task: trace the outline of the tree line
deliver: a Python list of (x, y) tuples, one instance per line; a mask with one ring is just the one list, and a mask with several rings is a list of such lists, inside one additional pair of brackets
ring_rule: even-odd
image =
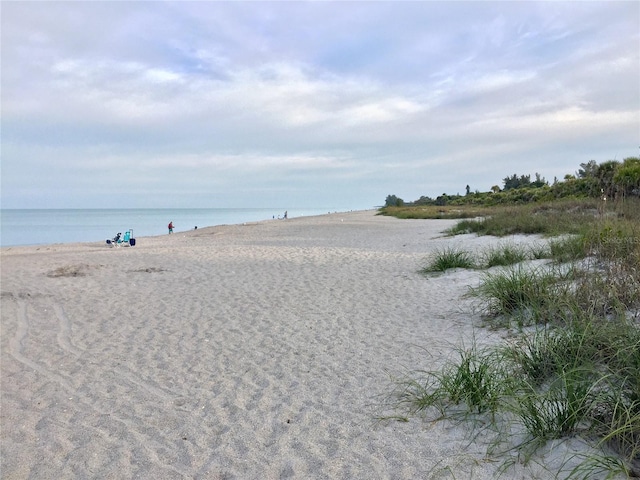
[(609, 160), (599, 164), (594, 160), (582, 164), (575, 174), (568, 174), (561, 180), (555, 178), (551, 184), (537, 172), (533, 180), (530, 175), (519, 175), (515, 174), (505, 177), (502, 181), (503, 186), (494, 185), (489, 192), (472, 192), (470, 186), (466, 184), (465, 195), (450, 195), (445, 193), (435, 198), (423, 196), (413, 202), (406, 202), (395, 195), (388, 195), (385, 201), (385, 207), (411, 205), (435, 205), (439, 206), (473, 204), (492, 205), (508, 203), (527, 203), (541, 201), (548, 201), (560, 198), (582, 198), (589, 197), (616, 200), (631, 196), (640, 197), (640, 157), (627, 157), (623, 161)]

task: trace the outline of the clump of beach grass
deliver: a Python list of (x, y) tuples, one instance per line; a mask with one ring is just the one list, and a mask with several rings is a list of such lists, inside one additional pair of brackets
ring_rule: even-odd
[(549, 253), (552, 260), (558, 263), (564, 263), (579, 260), (585, 258), (588, 253), (587, 246), (584, 237), (581, 235), (571, 235), (556, 239), (552, 239), (549, 243)]
[(452, 227), (444, 231), (444, 233), (450, 236), (465, 234), (475, 233), (480, 235), (485, 233), (485, 226), (486, 217), (483, 217), (479, 219), (470, 219), (462, 220), (458, 222)]
[(429, 263), (420, 271), (424, 273), (443, 272), (449, 269), (460, 268), (465, 268), (470, 269), (476, 266), (471, 253), (465, 250), (449, 247), (448, 247), (434, 253)]
[[(507, 442), (514, 442), (515, 451), (531, 453), (550, 440), (578, 435), (595, 447), (590, 453), (574, 455), (582, 460), (579, 465), (562, 472), (569, 478), (613, 478), (616, 474), (640, 477), (640, 202), (634, 199), (618, 207), (615, 213), (600, 207), (595, 215), (593, 205), (567, 202), (561, 205), (520, 209), (520, 213), (497, 212), (482, 220), (465, 220), (454, 230), (458, 233), (475, 232), (479, 234), (538, 233), (562, 236), (543, 246), (538, 244), (530, 250), (528, 258), (552, 258), (552, 264), (537, 268), (520, 264), (514, 255), (504, 262), (513, 266), (485, 273), (478, 286), (470, 289), (469, 294), (479, 302), (481, 312), (490, 322), (508, 326), (515, 320), (522, 329), (505, 344), (481, 350), (475, 347), (458, 351), (458, 357), (437, 370), (418, 373), (405, 384), (400, 403), (417, 412), (435, 408), (442, 418), (461, 418), (470, 420), (472, 425), (493, 426)], [(490, 265), (489, 252), (476, 265)]]
[(581, 429), (588, 431), (589, 425), (588, 414), (597, 396), (595, 389), (597, 385), (590, 381), (589, 372), (584, 368), (578, 367), (570, 370), (564, 370), (544, 389), (537, 389), (523, 381), (523, 388), (514, 402), (514, 410), (523, 426), (529, 434), (531, 441), (541, 444), (551, 439), (557, 439), (577, 433)]
[(527, 267), (520, 265), (503, 268), (496, 272), (485, 272), (478, 287), (469, 288), (469, 295), (478, 299), (480, 304), (480, 310), (486, 317), (503, 319), (516, 318), (520, 324), (532, 323), (545, 323), (559, 314), (559, 309), (564, 303), (564, 299), (569, 289), (568, 282), (572, 277), (573, 269), (564, 270), (539, 267)]
[(469, 348), (460, 348), (456, 350), (459, 361), (446, 363), (440, 370), (426, 371), (420, 372), (420, 378), (405, 380), (400, 396), (400, 402), (414, 413), (424, 411), (433, 408), (441, 416), (451, 416), (470, 413), (489, 413), (493, 415), (498, 410), (501, 400), (509, 386), (509, 382), (505, 381), (508, 376), (503, 369), (504, 363), (500, 358), (500, 352), (496, 350), (480, 350), (475, 343)]
[(550, 257), (550, 253), (549, 248), (547, 243), (536, 242), (529, 246), (529, 255), (530, 259), (538, 260), (545, 259)]
[(483, 254), (483, 260), (482, 264), (485, 268), (489, 268), (497, 266), (506, 266), (516, 264), (524, 261), (530, 258), (526, 250), (513, 244), (505, 244), (486, 250)]
[(420, 270), (424, 273), (443, 272), (450, 269), (459, 268), (473, 269), (488, 268), (499, 266), (506, 266), (516, 264), (530, 259), (531, 257), (525, 248), (510, 244), (503, 244), (475, 254), (469, 251), (457, 248), (449, 247), (436, 251), (429, 260), (429, 263)]
[(377, 215), (384, 215), (391, 216), (402, 219), (461, 219), (472, 218), (487, 215), (493, 210), (492, 208), (468, 205), (452, 206), (418, 205), (420, 206), (411, 205), (413, 206), (389, 206), (382, 208)]
[(450, 235), (473, 233), (480, 235), (492, 235), (501, 237), (516, 234), (539, 234), (551, 236), (563, 233), (578, 233), (583, 230), (586, 218), (589, 222), (594, 214), (586, 214), (581, 210), (570, 207), (567, 203), (557, 202), (552, 205), (530, 205), (496, 208), (489, 214), (479, 219), (469, 219), (461, 221), (456, 225), (445, 232)]
[[(603, 326), (599, 321), (593, 319), (587, 322), (576, 321), (557, 328), (542, 327), (509, 343), (481, 349), (474, 344), (469, 348), (458, 348), (455, 356), (437, 370), (416, 372), (412, 378), (403, 380), (398, 404), (414, 413), (435, 414), (437, 419), (462, 419), (473, 425), (499, 432), (499, 443), (515, 443), (511, 447), (528, 457), (546, 442), (578, 435), (592, 441), (596, 453), (587, 456), (575, 471), (584, 474), (578, 478), (597, 478), (604, 462), (619, 473), (630, 475), (640, 469), (640, 343), (640, 328), (633, 322), (615, 321)], [(617, 461), (608, 458), (613, 452)], [(508, 432), (503, 425), (510, 425)]]

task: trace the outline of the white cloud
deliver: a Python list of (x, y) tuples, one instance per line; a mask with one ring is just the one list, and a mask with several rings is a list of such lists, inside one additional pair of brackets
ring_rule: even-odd
[[(28, 180), (57, 199), (65, 184), (91, 184), (91, 173), (99, 172), (106, 188), (120, 189), (122, 175), (146, 185), (145, 196), (156, 191), (189, 192), (213, 181), (217, 194), (244, 200), (241, 187), (274, 192), (293, 178), (301, 190), (361, 193), (362, 203), (344, 208), (369, 206), (393, 192), (407, 199), (459, 188), (459, 182), (492, 185), (514, 170), (530, 173), (551, 166), (571, 173), (580, 163), (610, 152), (620, 158), (637, 153), (640, 101), (638, 89), (640, 6), (633, 3), (442, 2), (256, 3), (250, 8), (234, 2), (118, 3), (52, 2), (50, 8), (36, 2), (3, 3), (2, 38), (3, 197), (14, 207), (25, 201), (13, 186)], [(57, 179), (55, 190), (20, 166), (27, 163)], [(83, 194), (76, 190), (64, 203), (70, 207)], [(472, 173), (473, 181), (459, 178)]]

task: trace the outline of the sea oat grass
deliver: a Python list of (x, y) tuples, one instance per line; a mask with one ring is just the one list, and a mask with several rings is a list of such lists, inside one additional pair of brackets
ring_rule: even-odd
[(495, 413), (508, 384), (500, 362), (494, 353), (486, 353), (480, 352), (475, 348), (459, 351), (459, 361), (444, 368), (439, 377), (442, 393), (448, 401), (456, 405), (465, 404), (469, 412), (481, 413), (486, 412)]
[(612, 480), (621, 478), (640, 477), (640, 473), (635, 473), (631, 468), (619, 455), (603, 453), (601, 454), (587, 454), (575, 455), (584, 459), (576, 466), (567, 473), (566, 480)]
[(409, 406), (411, 411), (418, 412), (434, 407), (442, 416), (453, 416), (486, 413), (493, 415), (500, 409), (500, 402), (511, 389), (511, 379), (501, 358), (501, 352), (497, 350), (481, 351), (475, 344), (469, 349), (457, 349), (458, 359), (448, 362), (439, 370), (417, 372), (419, 377), (405, 381), (401, 396), (401, 403)]
[[(604, 322), (596, 317), (584, 317), (556, 328), (546, 327), (524, 334), (507, 346), (497, 346), (480, 350), (476, 347), (456, 350), (457, 354), (438, 371), (420, 372), (421, 379), (408, 382), (404, 398), (415, 412), (435, 407), (441, 418), (461, 418), (473, 425), (491, 425), (497, 433), (507, 421), (514, 433), (500, 434), (500, 442), (517, 442), (511, 447), (524, 454), (526, 458), (551, 439), (560, 439), (578, 434), (585, 439), (593, 439), (592, 446), (604, 448), (603, 454), (591, 453), (569, 473), (570, 478), (607, 478), (600, 475), (603, 465), (609, 465), (617, 471), (631, 475), (640, 470), (640, 326), (632, 322)], [(513, 430), (514, 419), (526, 435)]]
[(631, 267), (621, 262), (603, 262), (588, 271), (576, 276), (574, 287), (572, 291), (572, 300), (577, 308), (597, 314), (602, 318), (613, 318), (638, 317), (640, 306), (640, 267)]
[(460, 268), (475, 268), (476, 264), (470, 252), (463, 250), (448, 247), (444, 249), (437, 251), (430, 260), (428, 264), (421, 270), (422, 273), (443, 272), (449, 269)]
[(616, 388), (611, 388), (605, 401), (598, 402), (592, 412), (593, 426), (592, 431), (600, 437), (599, 445), (610, 451), (614, 452), (622, 462), (623, 471), (630, 476), (640, 476), (640, 401), (631, 401)]
[(444, 233), (450, 236), (465, 234), (475, 233), (482, 236), (485, 232), (484, 224), (487, 218), (482, 218), (478, 219), (468, 219), (462, 220), (458, 222), (452, 227), (444, 231)]
[(457, 206), (442, 206), (420, 205), (408, 205), (404, 206), (392, 206), (381, 208), (378, 215), (392, 216), (402, 219), (461, 219), (478, 217), (490, 214), (492, 209), (485, 207), (471, 206), (467, 205)]
[(584, 237), (580, 235), (571, 235), (558, 239), (554, 239), (549, 242), (549, 248), (550, 258), (559, 263), (564, 263), (579, 260), (585, 258), (588, 254), (588, 249)]
[(531, 259), (538, 260), (548, 258), (550, 257), (550, 253), (548, 245), (549, 244), (537, 242), (529, 246), (529, 255)]
[[(569, 478), (592, 479), (612, 478), (616, 474), (640, 477), (640, 198), (612, 206), (594, 201), (563, 202), (510, 210), (500, 209), (480, 221), (470, 220), (463, 222), (458, 232), (501, 235), (508, 233), (541, 233), (545, 235), (566, 235), (529, 252), (529, 258), (551, 258), (555, 261), (547, 268), (537, 268), (521, 264), (485, 273), (478, 285), (468, 292), (478, 300), (481, 312), (493, 321), (504, 319), (505, 325), (531, 323), (538, 325), (532, 330), (522, 329), (510, 343), (480, 352), (477, 348), (458, 351), (459, 355), (437, 371), (424, 373), (425, 379), (415, 380), (403, 398), (417, 410), (435, 407), (443, 419), (461, 415), (470, 420), (479, 415), (481, 425), (486, 425), (487, 412), (494, 427), (503, 422), (510, 425), (505, 441), (514, 443), (512, 447), (525, 454), (550, 440), (579, 435), (598, 449), (584, 455), (583, 461), (568, 472)], [(489, 265), (488, 252), (482, 263)]]
[(529, 316), (534, 322), (545, 322), (556, 317), (562, 313), (559, 308), (564, 302), (564, 298), (568, 289), (566, 282), (571, 276), (571, 272), (563, 272), (557, 269), (551, 270), (544, 268), (527, 268), (520, 266), (506, 268), (497, 272), (486, 272), (478, 286), (469, 290), (470, 295), (479, 299), (481, 304), (481, 309), (488, 317), (500, 317), (517, 316), (521, 320)]
[(553, 354), (564, 346), (563, 339), (549, 328), (543, 328), (527, 335), (520, 336), (516, 341), (505, 348), (505, 352), (517, 367), (517, 373), (528, 381), (531, 385), (540, 386), (558, 371), (558, 358)]
[(514, 397), (515, 403), (514, 411), (518, 416), (522, 424), (532, 437), (538, 441), (561, 438), (575, 433), (580, 429), (587, 430), (589, 426), (588, 415), (594, 401), (597, 396), (594, 391), (594, 383), (591, 378), (590, 372), (581, 368), (561, 372), (558, 376), (546, 389), (541, 391), (537, 387), (531, 386), (529, 392), (523, 392)]
[(574, 208), (560, 202), (555, 202), (550, 204), (530, 205), (497, 208), (480, 220), (464, 220), (446, 232), (450, 234), (473, 233), (484, 235), (504, 236), (515, 234), (540, 234), (550, 236), (568, 233), (577, 234), (584, 231), (585, 226), (597, 221), (598, 217), (595, 209), (588, 209), (584, 210)]
[(526, 250), (513, 244), (505, 244), (489, 249), (483, 253), (482, 258), (483, 258), (482, 265), (487, 268), (498, 266), (507, 266), (519, 263), (529, 259), (529, 256)]

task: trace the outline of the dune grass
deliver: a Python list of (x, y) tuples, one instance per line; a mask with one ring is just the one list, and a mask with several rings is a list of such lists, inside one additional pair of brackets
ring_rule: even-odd
[(516, 234), (528, 234), (557, 235), (561, 233), (578, 233), (582, 230), (585, 220), (589, 221), (594, 215), (593, 211), (573, 210), (566, 204), (560, 203), (555, 209), (545, 208), (535, 205), (525, 205), (517, 207), (505, 207), (497, 208), (487, 215), (479, 219), (467, 219), (459, 222), (453, 227), (445, 232), (451, 235), (470, 233), (475, 233), (479, 235), (491, 235), (501, 237)]
[[(443, 272), (447, 270), (456, 268), (475, 269), (490, 268), (496, 266), (506, 266), (516, 264), (530, 259), (535, 258), (534, 252), (529, 251), (525, 248), (510, 244), (504, 244), (486, 250), (477, 254), (462, 249), (451, 247), (446, 247), (435, 252), (430, 258), (428, 262), (420, 271), (422, 273)], [(548, 256), (546, 248), (542, 254)]]
[(447, 247), (436, 252), (426, 266), (421, 269), (421, 273), (443, 272), (449, 269), (460, 268), (470, 269), (477, 267), (470, 252), (450, 247)]
[(597, 199), (561, 200), (548, 203), (501, 207), (486, 210), (476, 218), (467, 217), (445, 232), (451, 235), (474, 233), (481, 235), (505, 236), (515, 234), (539, 234), (547, 236), (555, 236), (565, 234), (583, 234), (596, 226), (606, 226), (607, 222), (616, 226), (610, 228), (610, 233), (619, 240), (612, 240), (616, 243), (624, 243), (622, 237), (628, 244), (629, 234), (637, 230), (637, 224), (640, 220), (640, 199), (634, 198), (621, 203), (604, 207)]
[(460, 219), (481, 217), (489, 214), (495, 209), (488, 207), (474, 206), (470, 205), (452, 206), (442, 206), (423, 205), (419, 206), (408, 206), (396, 207), (398, 206), (385, 207), (377, 214), (381, 215), (392, 216), (403, 219)]
[(507, 266), (520, 263), (531, 258), (529, 252), (522, 248), (512, 244), (504, 244), (497, 247), (489, 249), (483, 253), (483, 258), (482, 263), (485, 268), (489, 268), (497, 266)]
[(538, 260), (548, 258), (550, 257), (550, 250), (548, 244), (539, 242), (537, 242), (529, 246), (529, 258), (531, 259)]
[(588, 254), (588, 246), (583, 235), (571, 235), (558, 239), (554, 239), (549, 242), (549, 253), (551, 258), (558, 263), (565, 263), (585, 258)]
[[(526, 457), (549, 441), (577, 435), (593, 440), (593, 446), (602, 449), (603, 455), (588, 455), (573, 475), (577, 478), (601, 478), (599, 468), (605, 462), (618, 473), (628, 475), (640, 473), (640, 362), (636, 357), (640, 351), (640, 331), (637, 325), (630, 322), (614, 322), (604, 327), (597, 321), (586, 325), (577, 323), (554, 329), (542, 328), (509, 344), (483, 349), (474, 346), (459, 350), (455, 360), (448, 361), (439, 370), (423, 371), (403, 383), (398, 405), (414, 413), (423, 412), (438, 419), (456, 419), (500, 431), (500, 443), (516, 442), (515, 450)], [(516, 423), (525, 434), (505, 434), (500, 425)]]
[[(480, 234), (535, 233), (564, 235), (527, 251), (508, 245), (474, 258), (469, 252), (456, 252), (476, 268), (507, 265), (484, 273), (479, 285), (469, 290), (487, 322), (500, 326), (518, 326), (520, 330), (512, 340), (493, 347), (460, 349), (456, 358), (437, 370), (419, 372), (403, 383), (399, 404), (415, 412), (436, 411), (439, 418), (463, 418), (475, 425), (519, 425), (518, 433), (500, 436), (508, 442), (515, 442), (516, 452), (533, 451), (550, 440), (580, 435), (603, 453), (585, 455), (578, 466), (561, 473), (569, 478), (608, 478), (614, 475), (640, 476), (640, 201), (632, 200), (611, 213), (599, 209), (595, 215), (592, 204), (565, 203), (558, 207), (530, 207), (511, 211), (507, 220), (501, 213), (480, 221), (462, 221), (459, 232), (475, 231)], [(521, 262), (532, 258), (551, 258), (552, 264), (534, 268)]]
[(501, 361), (500, 351), (480, 350), (475, 344), (470, 348), (460, 348), (456, 350), (460, 361), (445, 364), (441, 370), (423, 371), (420, 379), (411, 379), (405, 380), (399, 397), (400, 403), (414, 413), (434, 409), (438, 412), (439, 417), (452, 417), (458, 415), (465, 417), (470, 412), (495, 414), (500, 406), (500, 400), (510, 388), (503, 370), (505, 363)]
[(485, 272), (479, 286), (469, 289), (469, 295), (479, 300), (480, 309), (485, 316), (508, 323), (509, 319), (515, 319), (520, 326), (533, 323), (546, 323), (563, 317), (568, 294), (570, 293), (569, 282), (576, 275), (575, 270), (571, 269), (564, 271), (560, 269), (532, 268), (518, 265), (495, 272)]

